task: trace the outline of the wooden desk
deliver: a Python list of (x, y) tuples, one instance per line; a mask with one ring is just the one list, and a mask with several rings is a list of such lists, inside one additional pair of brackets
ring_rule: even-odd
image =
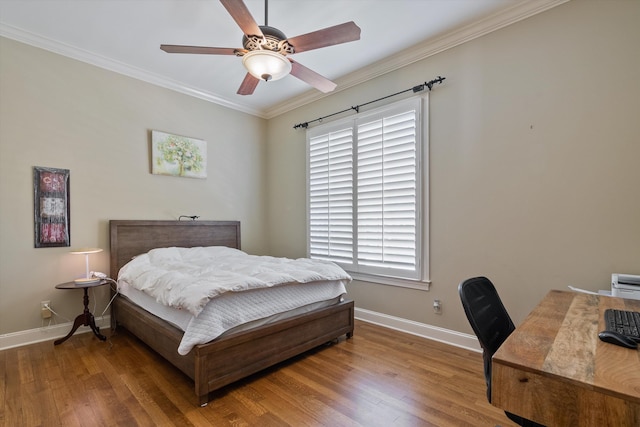
[(516, 329), (493, 356), (492, 371), (492, 405), (548, 426), (640, 426), (640, 351), (602, 342), (598, 337), (598, 332), (604, 329), (604, 309), (612, 308), (640, 311), (640, 301), (563, 291), (551, 291)]

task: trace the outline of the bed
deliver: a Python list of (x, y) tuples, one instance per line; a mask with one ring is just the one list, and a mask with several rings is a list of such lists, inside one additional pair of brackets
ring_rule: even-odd
[[(342, 336), (352, 337), (354, 328), (354, 302), (348, 300), (245, 330), (225, 334), (205, 344), (196, 345), (187, 355), (180, 355), (177, 351), (184, 331), (150, 313), (133, 303), (127, 297), (117, 296), (112, 305), (112, 330), (122, 326), (158, 353), (193, 380), (198, 403), (203, 406), (209, 402), (209, 393), (233, 382)], [(240, 223), (236, 221), (184, 221), (110, 220), (110, 276), (116, 278), (120, 269), (134, 257), (155, 248), (223, 246), (240, 250)]]

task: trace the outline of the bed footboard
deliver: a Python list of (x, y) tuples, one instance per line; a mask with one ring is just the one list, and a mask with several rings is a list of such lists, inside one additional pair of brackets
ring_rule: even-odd
[(171, 324), (139, 307), (127, 298), (119, 295), (114, 301), (112, 307), (112, 331), (116, 331), (118, 327), (123, 327), (191, 378), (195, 379), (195, 352), (191, 352), (183, 357), (177, 351), (183, 332)]
[(245, 331), (224, 335), (206, 344), (198, 345), (186, 356), (178, 355), (177, 350), (183, 333), (167, 322), (141, 309), (124, 297), (118, 297), (114, 302), (114, 310), (115, 322), (129, 331), (195, 381), (195, 393), (201, 406), (207, 405), (209, 398), (209, 393), (231, 383), (344, 335), (350, 338), (354, 330), (354, 301), (345, 301), (335, 305), (315, 310), (311, 312)]
[(201, 405), (207, 403), (209, 393), (226, 385), (316, 347), (338, 338), (343, 335), (352, 336), (354, 328), (354, 301), (347, 301), (336, 305), (320, 309), (282, 321), (247, 331), (222, 337), (207, 344), (195, 347), (195, 362), (196, 392)]

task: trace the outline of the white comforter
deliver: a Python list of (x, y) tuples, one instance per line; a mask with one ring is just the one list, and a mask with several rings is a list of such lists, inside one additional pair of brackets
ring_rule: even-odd
[(330, 262), (308, 259), (291, 259), (249, 255), (237, 249), (217, 247), (179, 248), (175, 247), (154, 249), (145, 254), (137, 256), (120, 270), (118, 280), (144, 292), (155, 298), (157, 302), (171, 307), (187, 310), (197, 317), (210, 299), (228, 292), (234, 292), (271, 287), (289, 283), (303, 284), (323, 280), (351, 280), (350, 276), (340, 267)]

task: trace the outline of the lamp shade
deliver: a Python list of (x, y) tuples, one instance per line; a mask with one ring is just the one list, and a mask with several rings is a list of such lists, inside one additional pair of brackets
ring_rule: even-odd
[(249, 52), (244, 55), (242, 60), (243, 64), (249, 73), (258, 79), (266, 81), (273, 80), (278, 80), (289, 74), (291, 70), (291, 64), (287, 58), (281, 54), (267, 50), (255, 50)]
[(83, 248), (77, 249), (70, 251), (71, 254), (81, 255), (85, 255), (85, 267), (86, 271), (85, 274), (85, 278), (81, 279), (76, 279), (75, 282), (80, 283), (87, 284), (95, 282), (99, 282), (101, 280), (98, 278), (94, 278), (90, 277), (89, 262), (89, 254), (97, 253), (102, 252), (102, 248)]
[(101, 252), (104, 250), (100, 248), (83, 248), (79, 249), (75, 249), (69, 252), (72, 254), (89, 254)]

